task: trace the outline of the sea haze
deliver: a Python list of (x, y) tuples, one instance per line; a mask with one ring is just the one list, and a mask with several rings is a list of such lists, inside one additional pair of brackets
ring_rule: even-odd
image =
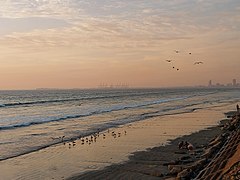
[(0, 91), (0, 160), (11, 158), (34, 151), (62, 142), (60, 137), (65, 136), (64, 140), (68, 140), (91, 134), (93, 132), (105, 130), (109, 128), (132, 123), (154, 117), (182, 113), (190, 113), (197, 109), (201, 109), (219, 106), (223, 106), (230, 103), (237, 103), (240, 99), (240, 93), (239, 89), (192, 88), (180, 88), (176, 89), (103, 89), (81, 90), (45, 90), (23, 91)]

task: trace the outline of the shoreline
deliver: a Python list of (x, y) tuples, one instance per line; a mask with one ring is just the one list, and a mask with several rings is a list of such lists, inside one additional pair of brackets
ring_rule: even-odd
[[(76, 140), (76, 145), (60, 144), (12, 159), (5, 160), (0, 162), (0, 168), (3, 172), (1, 176), (5, 179), (40, 179), (66, 179), (79, 174), (81, 172), (80, 176), (88, 174), (88, 172), (93, 175), (93, 170), (99, 170), (99, 172), (106, 167), (113, 167), (118, 166), (119, 163), (127, 163), (129, 159), (133, 159), (133, 154), (137, 157), (139, 152), (145, 152), (146, 149), (152, 149), (156, 150), (159, 145), (160, 150), (165, 147), (170, 147), (169, 142), (180, 136), (180, 138), (190, 136), (190, 135), (184, 136), (187, 134), (198, 133), (202, 128), (208, 135), (210, 131), (209, 128), (217, 125), (220, 119), (224, 118), (223, 111), (232, 109), (232, 105), (229, 104), (224, 107), (217, 107), (206, 109), (197, 110), (191, 113), (185, 114), (170, 115), (165, 117), (159, 117), (132, 123), (127, 126), (123, 126), (109, 130), (111, 131), (122, 132), (121, 137), (114, 138), (111, 133), (101, 132), (99, 137), (96, 143), (81, 145), (81, 140)], [(156, 169), (157, 163), (159, 161), (164, 162), (160, 160), (154, 161), (154, 164), (150, 166)], [(143, 161), (141, 160), (133, 160), (138, 163)], [(126, 135), (124, 135), (124, 130), (128, 131)], [(106, 138), (102, 138), (104, 133), (106, 134)], [(192, 144), (195, 141), (189, 140)], [(203, 120), (199, 120), (200, 116)], [(168, 163), (166, 159), (164, 163)], [(165, 171), (168, 167), (164, 167)]]
[[(103, 128), (96, 130), (91, 131), (93, 132), (88, 132), (83, 135), (75, 136), (71, 138), (64, 138), (64, 140), (55, 142), (39, 147), (34, 147), (33, 149), (14, 155), (0, 158), (0, 162), (3, 161), (16, 158), (16, 157), (20, 157), (24, 155), (26, 155), (43, 150), (47, 148), (50, 148), (59, 145), (63, 143), (68, 143), (72, 141), (75, 141), (81, 138), (82, 137), (86, 137), (90, 136), (98, 131), (102, 132), (106, 132), (109, 129), (117, 129), (122, 126), (129, 126), (126, 124), (122, 124), (116, 127), (107, 128)], [(191, 113), (197, 110), (200, 110), (197, 108), (195, 108), (186, 112), (178, 112), (170, 114), (166, 114), (160, 115), (154, 118), (156, 118), (166, 116), (170, 116), (181, 115)], [(136, 121), (134, 121), (131, 123), (130, 124), (136, 123), (142, 121), (140, 120)]]
[(188, 151), (178, 151), (178, 144), (181, 140), (186, 141), (193, 143), (196, 147), (201, 148), (207, 145), (210, 140), (221, 133), (220, 126), (214, 126), (216, 127), (211, 127), (191, 134), (182, 136), (170, 141), (166, 146), (161, 146), (149, 148), (145, 151), (135, 152), (130, 156), (128, 161), (120, 164), (111, 165), (101, 170), (97, 170), (73, 176), (74, 177), (67, 178), (68, 180), (89, 179), (133, 179), (164, 179), (172, 177), (169, 174), (168, 166), (183, 155), (188, 155)]
[[(144, 151), (136, 152), (129, 156), (129, 160), (123, 163), (108, 166), (101, 170), (92, 171), (67, 178), (69, 180), (83, 180), (91, 179), (95, 180), (106, 179), (165, 179), (171, 180), (178, 179), (190, 179), (195, 178), (203, 179), (212, 177), (220, 179), (221, 177), (228, 178), (233, 175), (231, 174), (235, 167), (234, 173), (236, 173), (236, 168), (240, 169), (239, 164), (240, 151), (239, 140), (239, 116), (235, 115), (235, 124), (237, 124), (236, 133), (228, 130), (231, 129), (231, 121), (234, 121), (233, 111), (224, 114), (232, 119), (228, 119), (222, 120), (219, 125), (212, 127), (187, 135), (182, 136), (170, 141), (169, 145), (150, 148)], [(182, 141), (188, 141), (195, 145), (194, 151), (182, 150), (178, 149), (178, 144)], [(227, 155), (230, 150), (222, 150), (224, 145), (228, 144), (235, 144), (235, 149), (231, 150), (231, 156)], [(211, 170), (212, 174), (208, 175), (209, 169), (218, 169), (216, 173)], [(237, 142), (229, 140), (233, 135), (236, 140), (238, 136)], [(226, 159), (221, 157), (219, 161), (218, 156), (223, 156), (218, 153), (225, 154)], [(225, 138), (225, 140), (219, 140), (219, 137)], [(213, 152), (208, 152), (210, 148)], [(224, 159), (224, 164), (220, 163)], [(219, 147), (219, 151), (215, 149)], [(230, 133), (230, 135), (224, 135)]]

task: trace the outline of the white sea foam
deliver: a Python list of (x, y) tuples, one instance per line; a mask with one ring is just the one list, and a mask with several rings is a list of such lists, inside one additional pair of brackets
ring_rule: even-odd
[(148, 119), (153, 117), (173, 114), (194, 112), (194, 110), (216, 106), (229, 102), (239, 101), (240, 97), (240, 92), (235, 89), (129, 89), (125, 90), (73, 90), (51, 91), (8, 91), (0, 92), (0, 130), (1, 134), (0, 141), (0, 159), (5, 159), (47, 147), (60, 142), (61, 141), (51, 139), (51, 137), (57, 137), (65, 135), (66, 139), (72, 139), (89, 134), (95, 131)]

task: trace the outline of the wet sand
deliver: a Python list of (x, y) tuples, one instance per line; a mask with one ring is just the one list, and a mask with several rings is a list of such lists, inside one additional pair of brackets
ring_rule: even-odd
[(113, 165), (107, 167), (101, 170), (95, 171), (90, 172), (69, 178), (69, 180), (88, 179), (120, 179), (163, 179), (175, 177), (169, 173), (168, 165), (172, 163), (174, 164), (176, 159), (178, 159), (183, 156), (188, 157), (189, 155), (187, 151), (179, 151), (178, 147), (178, 143), (182, 140), (188, 141), (192, 143), (196, 146), (201, 145), (206, 145), (210, 140), (221, 132), (218, 127), (214, 127), (206, 130), (202, 130), (202, 131), (178, 138), (172, 141), (170, 145), (157, 147), (149, 149), (146, 151), (136, 152), (131, 156), (129, 161), (121, 164)]
[[(124, 163), (107, 167), (99, 171), (94, 171), (69, 178), (69, 180), (99, 179), (165, 179), (169, 180), (180, 179), (199, 179), (203, 180), (208, 179), (238, 179), (240, 175), (239, 172), (240, 168), (239, 153), (240, 132), (239, 128), (240, 122), (240, 117), (234, 115), (233, 118), (221, 121), (220, 125), (196, 132), (190, 135), (183, 136), (171, 141), (169, 145), (148, 149), (147, 151), (137, 152), (132, 155), (126, 163)], [(182, 141), (187, 141), (193, 143), (195, 148), (191, 151), (185, 149), (179, 149), (178, 144)]]
[[(175, 139), (180, 136), (197, 146), (198, 142), (204, 143), (213, 137), (218, 133), (218, 128), (207, 129), (217, 125), (219, 121), (225, 117), (223, 113), (233, 109), (231, 104), (224, 107), (218, 107), (201, 110), (197, 110), (191, 113), (165, 116), (144, 120), (123, 126), (100, 133), (95, 142), (86, 143), (86, 138), (83, 145), (81, 140), (76, 140), (75, 146), (71, 143), (60, 144), (28, 154), (14, 158), (2, 161), (0, 163), (1, 178), (8, 180), (9, 179), (64, 179), (78, 175), (78, 178), (72, 178), (75, 179), (84, 178), (88, 179), (112, 177), (116, 179), (124, 177), (134, 177), (142, 179), (147, 178), (149, 173), (164, 173), (166, 170), (166, 166), (161, 166), (163, 167), (161, 172), (156, 171), (159, 163), (162, 164), (166, 162), (175, 157), (169, 157), (169, 152), (175, 152), (176, 146), (180, 139)], [(154, 164), (145, 162), (147, 157), (154, 159)], [(144, 160), (145, 164), (143, 167), (137, 163)], [(153, 153), (145, 149), (153, 148)], [(128, 157), (134, 152), (135, 156), (130, 156), (130, 162)], [(116, 138), (112, 134), (113, 130), (116, 134)], [(116, 169), (118, 177), (114, 172)], [(169, 146), (169, 142), (174, 139)], [(183, 136), (191, 134), (191, 136)], [(105, 139), (103, 135), (105, 133)], [(206, 129), (203, 131), (199, 130)]]

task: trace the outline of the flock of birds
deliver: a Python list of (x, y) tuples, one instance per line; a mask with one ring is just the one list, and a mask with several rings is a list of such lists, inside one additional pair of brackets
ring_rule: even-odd
[[(196, 63), (195, 61), (193, 65), (199, 65), (204, 63), (201, 61), (196, 61)], [(167, 59), (166, 62), (171, 63), (173, 63), (175, 61), (171, 59)], [(172, 68), (177, 70), (178, 71), (181, 69), (177, 68), (172, 64)], [(176, 54), (180, 53), (180, 51), (178, 50), (174, 50)], [(190, 52), (188, 52), (188, 55), (192, 55), (192, 53)]]
[[(114, 138), (121, 137), (122, 134), (126, 135), (127, 133), (127, 132), (125, 129), (124, 132), (119, 132), (111, 131), (111, 133), (109, 129), (108, 128), (107, 132), (100, 133), (100, 131), (98, 131), (85, 137), (80, 136), (77, 138), (81, 141), (81, 145), (87, 144), (90, 145), (95, 142), (97, 142), (97, 138), (102, 137), (104, 139), (106, 138), (106, 134), (112, 134), (110, 135)], [(72, 138), (69, 140), (64, 140), (65, 136), (61, 136), (59, 137), (51, 137), (51, 139), (55, 141), (56, 139), (58, 142), (62, 142), (65, 146), (68, 143), (70, 149), (71, 147), (76, 145), (76, 139)]]
[[(96, 142), (98, 137), (100, 137), (100, 135), (105, 139), (106, 137), (106, 133), (102, 133), (100, 134), (100, 131), (96, 131), (98, 132), (92, 134), (87, 137), (78, 136), (81, 142), (82, 146), (84, 144), (89, 144), (89, 145), (94, 142)], [(61, 136), (59, 137), (55, 137), (57, 138), (51, 137), (53, 141), (57, 140), (61, 142), (63, 142), (64, 146), (68, 141), (69, 148), (71, 148), (71, 146), (75, 146), (76, 144), (76, 143), (75, 139), (70, 139), (70, 141), (68, 140), (64, 140), (65, 136)], [(124, 133), (119, 132), (117, 133), (116, 134), (113, 130), (110, 135), (115, 138), (118, 137), (122, 136), (120, 135), (122, 134), (126, 135), (127, 133), (125, 130)], [(201, 61), (197, 61), (192, 65), (199, 65), (204, 63)], [(166, 62), (171, 63), (172, 63), (175, 61), (171, 59), (167, 59)], [(177, 68), (172, 64), (172, 68), (177, 70), (178, 71), (181, 69)], [(180, 51), (178, 50), (174, 50), (176, 54), (180, 53)], [(192, 55), (192, 53), (190, 52), (188, 52), (188, 55)], [(110, 133), (110, 131), (108, 128), (107, 133)], [(81, 104), (78, 105), (81, 106)]]

